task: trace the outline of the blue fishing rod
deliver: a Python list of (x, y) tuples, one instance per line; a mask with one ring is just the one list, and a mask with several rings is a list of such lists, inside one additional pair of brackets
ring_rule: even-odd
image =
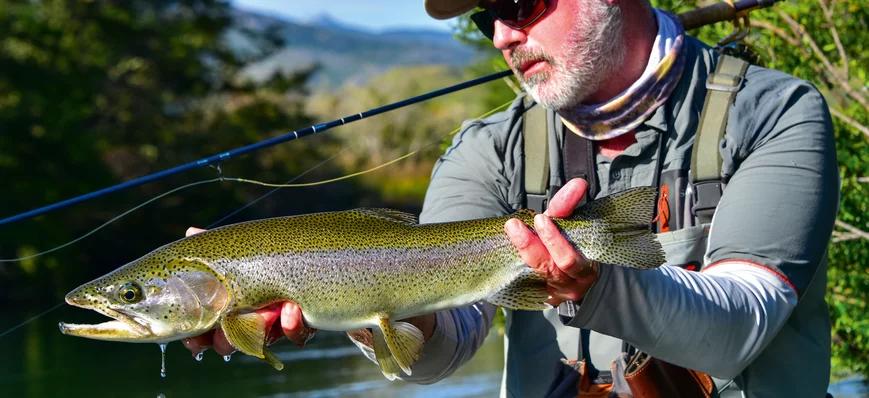
[(185, 164), (82, 195), (6, 218), (0, 220), (0, 226), (35, 217), (56, 210), (119, 191), (155, 181), (201, 167), (216, 165), (229, 159), (321, 132), (366, 118), (414, 104), (498, 79), (514, 74), (511, 70), (505, 70), (434, 91), (338, 119), (329, 122), (308, 127), (262, 141)]

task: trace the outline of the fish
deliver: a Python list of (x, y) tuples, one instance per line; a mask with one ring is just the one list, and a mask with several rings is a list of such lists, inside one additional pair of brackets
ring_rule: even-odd
[[(165, 343), (195, 336), (220, 326), (230, 344), (240, 352), (259, 358), (280, 371), (284, 364), (266, 347), (267, 327), (255, 310), (283, 301), (294, 301), (301, 309), (306, 326), (339, 332), (371, 328), (375, 358), (384, 376), (392, 381), (403, 374), (412, 375), (412, 365), (420, 358), (424, 342), (421, 331), (403, 319), (469, 305), (482, 301), (513, 310), (546, 310), (550, 296), (542, 273), (526, 265), (503, 230), (508, 219), (517, 218), (533, 229), (534, 211), (524, 209), (505, 216), (463, 221), (419, 224), (415, 215), (385, 208), (362, 208), (350, 210), (252, 220), (208, 230), (165, 245), (67, 293), (66, 303), (100, 313), (114, 320), (94, 325), (59, 323), (61, 331), (67, 335), (110, 341)], [(640, 186), (580, 205), (570, 217), (552, 219), (570, 243), (591, 261), (648, 270), (665, 263), (664, 251), (650, 227), (658, 189)]]

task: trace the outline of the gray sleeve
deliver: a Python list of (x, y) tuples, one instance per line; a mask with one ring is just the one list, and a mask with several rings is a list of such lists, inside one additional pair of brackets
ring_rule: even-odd
[[(513, 212), (517, 204), (513, 179), (516, 162), (518, 143), (511, 131), (511, 112), (506, 112), (487, 119), (468, 122), (454, 139), (451, 146), (435, 165), (420, 218), (421, 223), (443, 222), (501, 216)], [(487, 335), (496, 311), (496, 306), (481, 302), (468, 307), (436, 313), (436, 324), (433, 335), (424, 346), (422, 357), (413, 365), (413, 374), (403, 380), (420, 384), (431, 384), (447, 377), (469, 360), (483, 343)], [(373, 360), (373, 352), (357, 343), (366, 355)]]
[(809, 84), (778, 72), (764, 70), (758, 77), (770, 81), (763, 93), (740, 93), (737, 98), (747, 95), (732, 108), (726, 139), (721, 150), (724, 161), (723, 172), (727, 185), (713, 220), (707, 252), (707, 264), (729, 259), (743, 259), (768, 267), (781, 274), (800, 292), (804, 291), (815, 274), (827, 247), (833, 229), (839, 201), (839, 178), (833, 128), (826, 102), (820, 93)]
[[(706, 255), (706, 267), (701, 274), (667, 266), (651, 271), (640, 271), (619, 267), (603, 266), (599, 280), (580, 305), (567, 306), (565, 324), (587, 328), (622, 339), (661, 359), (723, 378), (731, 378), (740, 373), (774, 338), (796, 306), (798, 296), (815, 276), (830, 238), (838, 205), (838, 174), (831, 122), (822, 96), (808, 84), (780, 74), (763, 72), (753, 77), (769, 79), (767, 85), (758, 85), (757, 91), (738, 94), (744, 98), (732, 108), (726, 141), (721, 145), (727, 186), (713, 219)], [(627, 297), (631, 300), (610, 300), (602, 297)]]
[[(624, 340), (655, 357), (674, 364), (703, 372), (722, 379), (732, 379), (753, 361), (773, 339), (789, 317), (797, 302), (797, 293), (780, 278), (769, 272), (744, 262), (736, 261), (700, 273), (666, 265), (654, 270), (646, 271), (602, 264), (600, 279), (590, 290), (580, 306), (567, 307), (566, 317), (570, 326), (586, 328)], [(614, 300), (609, 297), (629, 297), (629, 300)]]

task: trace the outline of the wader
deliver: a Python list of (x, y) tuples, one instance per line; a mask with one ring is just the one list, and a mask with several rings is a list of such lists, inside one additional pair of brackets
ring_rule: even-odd
[[(693, 146), (690, 170), (673, 170), (662, 172), (665, 140), (662, 133), (658, 138), (657, 171), (653, 182), (659, 189), (653, 226), (666, 253), (667, 264), (684, 268), (691, 271), (699, 271), (703, 268), (709, 230), (715, 209), (725, 188), (721, 176), (721, 159), (719, 144), (724, 136), (728, 112), (740, 87), (749, 64), (737, 58), (721, 55), (714, 73), (710, 74), (706, 83), (707, 92)], [(660, 391), (632, 391), (631, 386), (638, 390), (632, 378), (647, 372), (651, 365), (637, 362), (644, 354), (623, 342), (621, 356), (613, 361), (609, 371), (588, 372), (582, 340), (590, 331), (581, 330), (576, 360), (561, 359), (557, 365), (558, 375), (550, 386), (548, 397), (606, 397), (610, 396), (635, 397), (671, 396), (675, 397), (718, 396), (717, 388), (723, 389), (731, 382), (718, 380), (716, 389), (707, 375), (659, 362), (655, 365), (676, 368), (678, 376), (656, 383)], [(526, 197), (526, 207), (537, 212), (544, 212), (551, 198), (560, 187), (550, 185), (549, 138), (555, 134), (551, 129), (563, 128), (555, 113), (533, 104), (527, 104), (523, 125), (525, 163), (524, 178)], [(581, 177), (588, 182), (588, 191), (583, 200), (595, 197), (599, 191), (593, 142), (565, 129), (562, 150), (564, 181)], [(691, 380), (675, 380), (682, 376), (704, 377), (697, 384), (707, 384), (703, 390), (679, 391), (682, 386), (691, 384)], [(681, 384), (674, 392), (663, 384)]]

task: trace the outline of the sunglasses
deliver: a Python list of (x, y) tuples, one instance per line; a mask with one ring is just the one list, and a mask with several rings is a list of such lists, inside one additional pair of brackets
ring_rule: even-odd
[(496, 19), (500, 21), (505, 25), (516, 30), (522, 29), (534, 23), (545, 13), (549, 5), (549, 0), (499, 0), (488, 6), (485, 10), (472, 14), (470, 17), (482, 34), (491, 40), (493, 39), (495, 28), (494, 23)]

